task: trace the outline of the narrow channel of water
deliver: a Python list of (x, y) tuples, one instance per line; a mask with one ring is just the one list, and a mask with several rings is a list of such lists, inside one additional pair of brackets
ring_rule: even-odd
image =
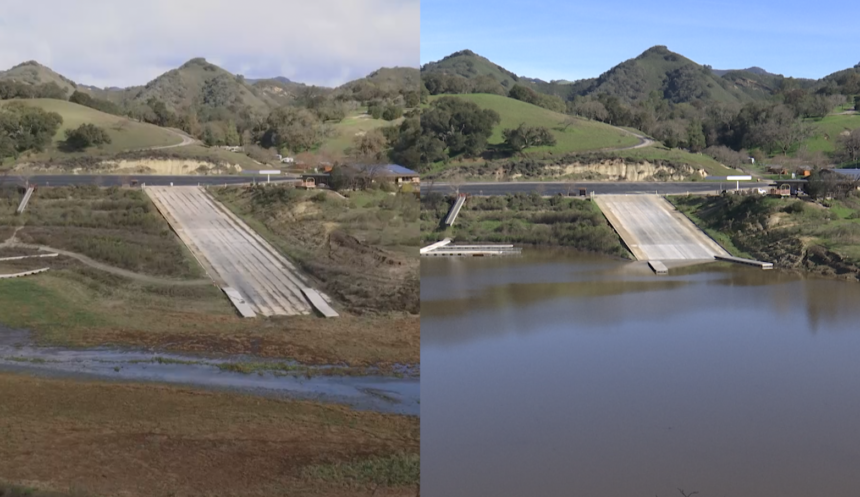
[(422, 259), (422, 489), (427, 497), (491, 496), (678, 496), (680, 488), (701, 497), (856, 495), (860, 488), (860, 316), (860, 284), (812, 278), (721, 263), (672, 269), (669, 276), (655, 276), (642, 264), (565, 252), (526, 250), (521, 258)]
[(418, 416), (420, 412), (419, 381), (408, 368), (403, 368), (404, 378), (381, 376), (340, 376), (288, 374), (275, 372), (245, 373), (223, 370), (217, 365), (247, 361), (262, 362), (262, 360), (243, 356), (212, 358), (105, 348), (87, 349), (67, 349), (51, 347), (34, 347), (27, 331), (7, 329), (0, 325), (0, 370), (67, 378), (170, 383), (272, 396), (277, 396), (345, 404), (357, 409)]

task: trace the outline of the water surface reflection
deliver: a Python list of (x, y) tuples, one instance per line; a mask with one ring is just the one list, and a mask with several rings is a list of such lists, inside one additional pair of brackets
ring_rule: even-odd
[(676, 495), (679, 487), (706, 496), (779, 495), (785, 496), (848, 495), (860, 488), (860, 394), (860, 305), (860, 285), (724, 264), (699, 265), (672, 269), (670, 276), (656, 277), (642, 264), (562, 252), (532, 251), (518, 259), (422, 260), (422, 479), (427, 496), (607, 495)]

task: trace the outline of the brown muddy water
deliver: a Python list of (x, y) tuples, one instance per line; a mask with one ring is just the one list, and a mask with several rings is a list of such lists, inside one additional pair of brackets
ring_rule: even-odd
[(531, 250), (519, 258), (423, 259), (421, 268), (422, 326), (422, 489), (426, 497), (519, 496), (679, 496), (679, 489), (703, 497), (860, 495), (860, 284), (813, 278), (720, 263), (670, 270), (669, 276), (655, 276), (642, 264), (565, 252)]

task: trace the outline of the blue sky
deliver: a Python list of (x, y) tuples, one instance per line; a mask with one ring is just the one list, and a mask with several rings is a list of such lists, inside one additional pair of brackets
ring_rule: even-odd
[(418, 67), (420, 47), (420, 0), (154, 0), (0, 0), (0, 72), (26, 60), (35, 60), (79, 83), (102, 87), (141, 85), (194, 57), (201, 57), (232, 72), (251, 78), (285, 76), (295, 81), (332, 87), (362, 77), (381, 67), (401, 66)]
[(818, 78), (860, 63), (860, 28), (857, 3), (841, 0), (827, 2), (775, 1), (685, 1), (637, 2), (630, 0), (599, 0), (591, 2), (547, 0), (421, 0), (421, 64), (437, 60), (455, 51), (469, 49), (520, 75), (548, 80), (596, 77), (618, 63), (634, 57), (653, 45), (662, 45), (701, 64), (708, 64), (717, 69), (734, 69), (759, 66), (771, 72), (797, 77)]

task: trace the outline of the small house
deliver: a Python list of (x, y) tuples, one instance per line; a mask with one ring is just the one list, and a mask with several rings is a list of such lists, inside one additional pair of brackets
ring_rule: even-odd
[(307, 173), (301, 175), (301, 182), (297, 187), (304, 189), (312, 189), (320, 187), (325, 187), (329, 184), (330, 174), (324, 173)]
[(373, 182), (376, 178), (388, 180), (398, 185), (408, 184), (407, 183), (420, 184), (420, 174), (402, 166), (394, 164), (378, 165), (365, 165), (357, 164), (348, 166), (362, 173), (371, 177)]

